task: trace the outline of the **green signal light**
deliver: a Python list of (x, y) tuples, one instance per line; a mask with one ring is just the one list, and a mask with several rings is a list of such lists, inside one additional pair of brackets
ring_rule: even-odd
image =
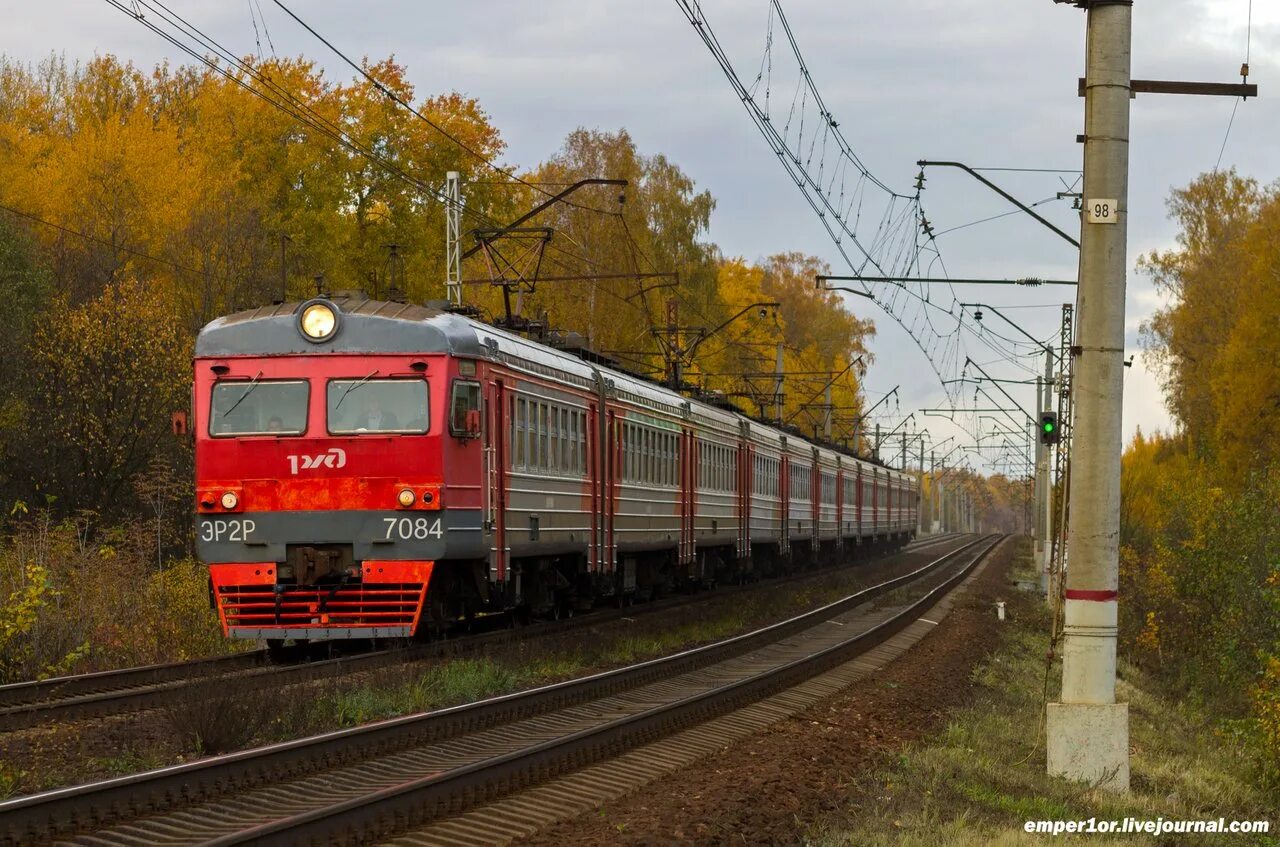
[(1053, 432), (1056, 427), (1053, 422), (1045, 422), (1043, 425), (1044, 432), (1049, 433)]

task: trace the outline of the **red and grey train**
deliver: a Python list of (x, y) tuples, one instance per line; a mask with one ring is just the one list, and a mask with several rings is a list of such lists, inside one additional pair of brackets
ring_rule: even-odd
[(282, 644), (285, 639), (394, 638), (423, 634), (462, 617), (509, 610), (549, 614), (772, 570), (822, 557), (851, 557), (856, 549), (902, 545), (916, 530), (917, 491), (914, 478), (697, 399), (448, 311), (352, 296), (274, 305), (215, 319), (198, 334), (194, 375), (197, 551), (210, 568), (212, 596), (226, 635)]

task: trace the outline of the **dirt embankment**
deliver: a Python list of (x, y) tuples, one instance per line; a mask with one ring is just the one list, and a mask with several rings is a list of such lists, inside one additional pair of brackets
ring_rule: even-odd
[(632, 845), (707, 844), (740, 845), (795, 844), (809, 822), (846, 806), (849, 781), (877, 766), (901, 748), (944, 727), (949, 711), (965, 703), (972, 694), (971, 671), (996, 645), (999, 634), (992, 605), (1017, 591), (1007, 578), (1020, 546), (1013, 538), (1003, 545), (937, 628), (881, 672), (810, 709), (685, 770), (650, 784), (640, 792), (539, 834), (527, 843), (544, 847), (614, 843)]

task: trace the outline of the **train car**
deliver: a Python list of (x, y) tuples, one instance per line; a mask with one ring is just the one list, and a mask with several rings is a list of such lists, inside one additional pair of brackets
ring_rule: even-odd
[(404, 638), (428, 633), (462, 617), (513, 610), (546, 616), (749, 575), (868, 547), (903, 544), (915, 531), (915, 481), (907, 476), (727, 410), (445, 310), (350, 296), (274, 305), (219, 318), (200, 331), (194, 364), (197, 553), (209, 568), (213, 601), (227, 636), (283, 644), (287, 639)]

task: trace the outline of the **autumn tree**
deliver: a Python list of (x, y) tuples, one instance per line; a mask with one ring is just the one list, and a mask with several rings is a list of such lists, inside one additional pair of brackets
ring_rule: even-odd
[(1146, 348), (1161, 371), (1167, 404), (1179, 428), (1173, 435), (1137, 435), (1127, 449), (1122, 463), (1121, 592), (1129, 600), (1121, 606), (1120, 632), (1132, 655), (1237, 719), (1242, 738), (1259, 741), (1266, 779), (1280, 779), (1280, 639), (1280, 471), (1280, 455), (1271, 424), (1280, 408), (1280, 307), (1280, 186), (1263, 186), (1230, 170), (1203, 174), (1171, 195), (1168, 210), (1179, 227), (1176, 247), (1144, 255), (1139, 264), (1169, 300), (1144, 327)]
[(1204, 174), (1185, 188), (1174, 191), (1169, 202), (1170, 213), (1180, 228), (1177, 248), (1144, 255), (1139, 266), (1173, 302), (1157, 312), (1145, 327), (1147, 346), (1162, 374), (1168, 406), (1199, 455), (1220, 458), (1224, 470), (1239, 482), (1253, 468), (1266, 466), (1280, 457), (1269, 423), (1280, 409), (1280, 289), (1276, 284), (1276, 268), (1280, 266), (1280, 195), (1275, 187), (1261, 189), (1255, 180), (1243, 178), (1231, 170)]
[[(431, 120), (431, 124), (394, 103), (363, 75), (348, 83), (330, 82), (313, 63), (302, 59), (275, 59), (255, 64), (257, 74), (226, 78), (206, 68), (159, 66), (151, 75), (107, 55), (80, 66), (53, 58), (33, 67), (0, 60), (0, 200), (57, 225), (40, 232), (53, 275), (74, 303), (96, 296), (104, 287), (126, 277), (149, 280), (166, 293), (191, 332), (215, 316), (282, 297), (282, 283), (294, 297), (311, 293), (317, 276), (329, 290), (359, 288), (386, 290), (388, 244), (397, 244), (405, 262), (404, 293), (419, 301), (443, 296), (443, 206), (439, 196), (446, 171), (459, 170), (474, 186), (467, 195), (467, 219), (472, 226), (504, 218), (511, 212), (507, 193), (485, 183), (491, 174), (483, 161), (500, 156), (504, 143), (476, 101), (453, 93), (419, 100), (394, 60), (369, 63), (368, 73)], [(288, 105), (284, 111), (252, 91)]]
[[(568, 135), (560, 151), (529, 176), (539, 190), (526, 190), (523, 199), (530, 207), (575, 181), (594, 178), (627, 179), (627, 187), (605, 186), (581, 189), (525, 224), (553, 228), (554, 234), (544, 253), (541, 276), (603, 277), (541, 284), (529, 300), (530, 308), (548, 311), (554, 324), (583, 333), (599, 348), (626, 351), (625, 356), (658, 351), (651, 330), (664, 320), (666, 299), (673, 298), (680, 304), (681, 323), (715, 325), (724, 315), (716, 287), (716, 247), (706, 239), (714, 202), (708, 191), (698, 191), (692, 179), (662, 155), (642, 155), (625, 129), (612, 133), (579, 128)], [(476, 292), (491, 311), (502, 310), (496, 293)], [(659, 278), (636, 279), (627, 274), (674, 273), (679, 279)], [(481, 262), (474, 266), (479, 275), (489, 271)]]
[[(50, 290), (49, 276), (26, 233), (6, 217), (0, 217), (0, 304), (4, 304), (0, 311), (0, 456), (4, 456), (3, 446), (11, 441), (13, 434), (21, 431), (26, 417), (21, 395), (25, 379), (24, 357), (32, 326), (44, 305)], [(5, 493), (13, 494), (12, 465), (6, 461), (0, 468), (0, 504), (6, 500)]]
[(719, 377), (707, 377), (706, 384), (753, 401), (761, 413), (772, 414), (776, 349), (782, 344), (784, 373), (782, 419), (810, 434), (822, 432), (826, 384), (832, 383), (833, 439), (849, 439), (862, 412), (861, 379), (873, 359), (866, 346), (875, 331), (872, 321), (858, 318), (847, 310), (837, 294), (816, 289), (814, 275), (831, 271), (828, 265), (817, 258), (797, 253), (774, 255), (755, 265), (738, 258), (721, 261), (717, 281), (725, 311), (732, 315), (754, 303), (779, 302), (776, 314), (747, 314), (724, 329), (720, 340), (710, 343), (698, 364), (703, 371)]
[(115, 515), (135, 506), (131, 483), (157, 455), (176, 444), (169, 428), (170, 411), (188, 406), (190, 338), (182, 329), (169, 302), (135, 280), (111, 284), (98, 297), (76, 306), (61, 295), (36, 323), (24, 368), (23, 428), (8, 444), (12, 466), (18, 468), (30, 492), (55, 495), (62, 512), (85, 508)]

